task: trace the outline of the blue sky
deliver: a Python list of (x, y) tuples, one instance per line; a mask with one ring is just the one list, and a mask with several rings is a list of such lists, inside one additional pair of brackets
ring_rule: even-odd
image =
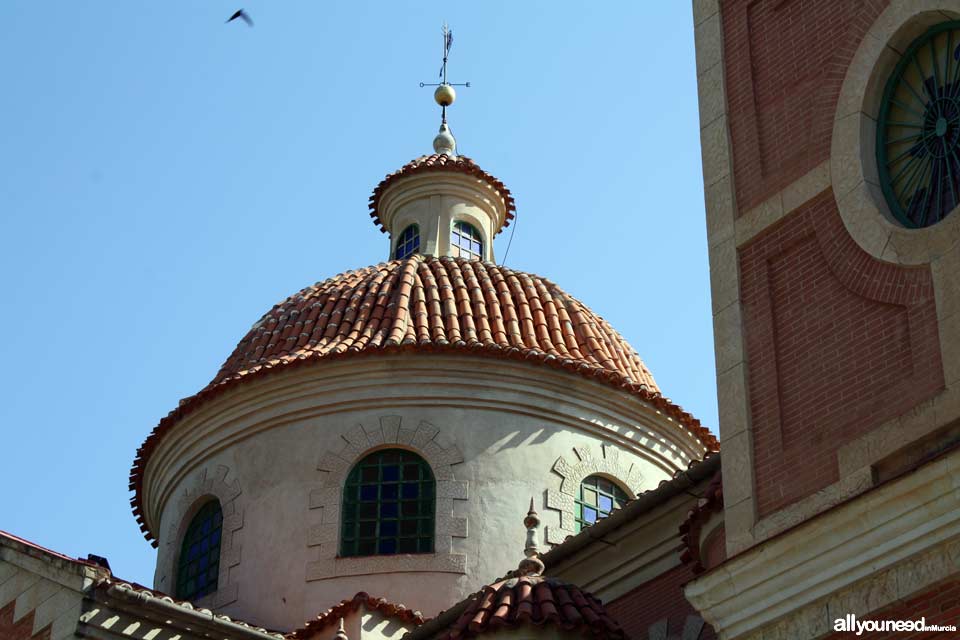
[[(207, 383), (248, 328), (277, 301), (312, 282), (387, 259), (388, 241), (369, 221), (366, 200), (382, 176), (429, 150), (440, 119), (430, 91), (417, 85), (437, 79), (443, 20), (454, 29), (449, 79), (470, 82), (448, 115), (461, 152), (504, 181), (517, 199), (518, 219), (507, 265), (552, 279), (608, 320), (636, 347), (666, 394), (716, 431), (716, 398), (690, 2), (266, 2), (58, 2), (11, 0), (0, 4), (0, 55), (4, 91), (0, 104), (0, 358), (0, 527), (69, 555), (105, 554), (118, 575), (150, 585), (155, 555), (130, 515), (127, 476), (136, 449), (160, 418)], [(241, 5), (257, 26), (223, 22)], [(496, 240), (500, 260), (509, 231)]]

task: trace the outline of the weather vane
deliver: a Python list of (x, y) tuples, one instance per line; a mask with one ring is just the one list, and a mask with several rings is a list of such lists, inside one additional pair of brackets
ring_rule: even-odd
[(452, 105), (456, 97), (456, 93), (453, 87), (460, 86), (471, 87), (470, 82), (462, 83), (449, 83), (447, 80), (447, 65), (449, 52), (452, 46), (453, 40), (452, 31), (445, 22), (442, 27), (443, 43), (443, 51), (442, 64), (439, 75), (441, 83), (420, 83), (420, 87), (430, 86), (437, 87), (434, 94), (435, 101), (442, 107), (442, 123), (446, 123), (446, 118), (445, 111), (448, 106)]

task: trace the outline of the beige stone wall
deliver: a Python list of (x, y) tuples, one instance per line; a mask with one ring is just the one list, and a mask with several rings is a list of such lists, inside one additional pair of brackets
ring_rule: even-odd
[(451, 172), (429, 172), (396, 180), (383, 194), (379, 206), (381, 219), (391, 236), (391, 252), (389, 258), (393, 257), (397, 238), (410, 223), (419, 225), (421, 236), (421, 254), (440, 256), (453, 255), (450, 240), (451, 227), (455, 221), (468, 222), (479, 231), (483, 239), (483, 260), (494, 261), (492, 238), (505, 223), (506, 206), (496, 190), (483, 180), (470, 175)]
[[(681, 427), (635, 397), (572, 374), (513, 361), (445, 355), (414, 354), (337, 361), (281, 372), (226, 393), (197, 410), (175, 428), (151, 457), (144, 484), (146, 518), (160, 535), (156, 589), (171, 590), (181, 521), (193, 502), (218, 491), (229, 498), (231, 539), (225, 587), (230, 597), (214, 594), (200, 603), (270, 628), (298, 628), (308, 618), (361, 590), (433, 615), (514, 567), (521, 557), (524, 540), (523, 518), (533, 495), (548, 533), (562, 528), (564, 515), (548, 497), (560, 492), (572, 462), (585, 459), (603, 474), (615, 475), (633, 494), (651, 488), (704, 453), (701, 445)], [(429, 461), (437, 479), (436, 554), (338, 559), (340, 488), (350, 467), (372, 449), (394, 446), (413, 450)]]
[[(0, 542), (0, 611), (13, 604), (13, 615), (11, 620), (0, 619), (0, 637), (7, 633), (15, 633), (13, 640), (20, 638), (42, 637), (51, 640), (60, 640), (73, 637), (78, 628), (84, 592), (91, 585), (94, 572), (69, 561), (53, 557), (41, 552), (31, 553), (29, 548), (2, 538)], [(12, 622), (17, 628), (16, 632), (4, 625)]]

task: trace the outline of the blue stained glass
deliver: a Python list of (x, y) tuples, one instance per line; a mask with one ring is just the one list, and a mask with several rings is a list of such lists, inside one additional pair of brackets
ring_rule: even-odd
[[(353, 467), (344, 485), (341, 518), (341, 541), (340, 552), (342, 556), (427, 552), (433, 551), (435, 505), (433, 498), (435, 481), (430, 468), (424, 460), (412, 452), (398, 449), (389, 449), (372, 452)], [(368, 474), (374, 481), (361, 481)]]
[(613, 510), (613, 500), (611, 497), (603, 495), (599, 495), (599, 507), (601, 511), (608, 513)]
[(597, 518), (597, 511), (593, 508), (587, 507), (583, 507), (583, 519), (588, 522), (592, 523), (596, 522)]
[(208, 576), (208, 567), (216, 567), (219, 562), (222, 514), (219, 502), (213, 499), (202, 506), (189, 523), (181, 545), (176, 577), (175, 590), (176, 597), (188, 600), (194, 600), (214, 592), (217, 587), (217, 574), (215, 570)]
[(397, 544), (395, 539), (381, 539), (379, 546), (379, 553), (384, 554), (392, 554), (396, 553), (396, 548)]

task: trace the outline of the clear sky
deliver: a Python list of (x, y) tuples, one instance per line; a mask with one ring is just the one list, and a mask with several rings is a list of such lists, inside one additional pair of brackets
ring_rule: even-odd
[[(442, 21), (454, 29), (449, 80), (470, 82), (448, 115), (461, 152), (504, 181), (516, 198), (518, 217), (507, 266), (549, 277), (612, 323), (640, 353), (665, 393), (715, 430), (717, 421), (707, 253), (699, 144), (691, 2), (371, 2), (224, 0), (145, 2), (8, 0), (0, 4), (0, 306), (0, 528), (72, 556), (107, 555), (117, 576), (151, 585), (155, 555), (130, 514), (127, 477), (136, 449), (161, 417), (208, 382), (245, 332), (269, 307), (307, 284), (387, 259), (388, 240), (368, 219), (367, 199), (382, 176), (430, 150), (440, 111), (419, 81), (435, 82), (440, 65)], [(223, 21), (241, 5), (256, 25)], [(510, 230), (494, 246), (500, 261)]]

